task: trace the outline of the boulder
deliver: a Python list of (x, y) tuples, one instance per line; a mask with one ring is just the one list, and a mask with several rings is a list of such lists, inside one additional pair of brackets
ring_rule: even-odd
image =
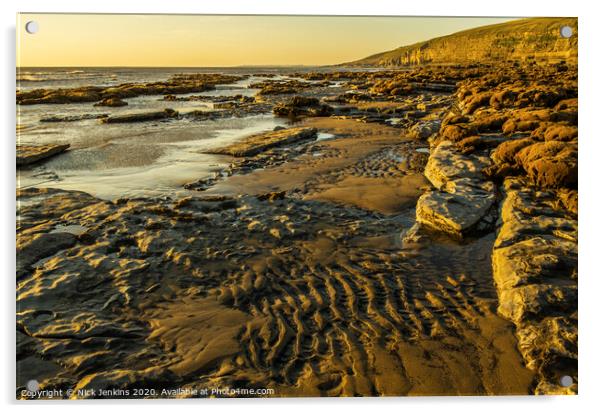
[(456, 114), (450, 111), (444, 118), (442, 122), (442, 126), (452, 125), (460, 123), (465, 123), (470, 121), (470, 120), (467, 116), (461, 115)]
[(512, 107), (515, 101), (518, 94), (517, 92), (511, 89), (505, 89), (494, 93), (493, 94), (490, 99), (489, 104), (492, 108), (499, 109), (506, 107)]
[(510, 140), (501, 143), (491, 155), (491, 159), (498, 165), (503, 164), (515, 164), (516, 162), (515, 155), (522, 149), (533, 144), (535, 142), (530, 138), (524, 138), (520, 139)]
[(520, 132), (526, 132), (535, 130), (540, 127), (540, 121), (534, 120), (524, 120), (508, 119), (503, 125), (502, 130), (504, 134), (510, 134)]
[(571, 142), (547, 141), (545, 142), (537, 142), (520, 150), (516, 155), (517, 163), (527, 172), (528, 176), (534, 184), (545, 188), (574, 187), (577, 185), (578, 173), (578, 165), (577, 144)]
[(573, 285), (567, 286), (555, 284), (531, 284), (506, 290), (502, 290), (499, 294), (499, 300), (498, 313), (502, 316), (512, 321), (520, 327), (522, 323), (528, 320), (541, 318), (546, 314), (554, 314), (560, 312), (568, 312), (575, 308), (577, 304), (577, 286)]
[(467, 185), (456, 188), (457, 193), (451, 193), (440, 191), (430, 191), (421, 196), (418, 201), (416, 207), (416, 221), (436, 230), (458, 236), (462, 236), (476, 229), (477, 225), (481, 220), (490, 210), (495, 200), (495, 193), (481, 190)]
[(483, 92), (475, 95), (468, 99), (464, 104), (464, 113), (469, 115), (475, 112), (480, 107), (488, 106), (490, 101), (492, 97), (492, 92)]
[(441, 126), (441, 120), (430, 120), (428, 121), (418, 122), (410, 128), (408, 134), (412, 139), (421, 140), (425, 140), (432, 136), (438, 132)]
[(486, 150), (490, 149), (495, 148), (501, 143), (505, 141), (505, 139), (503, 136), (493, 135), (478, 135), (465, 138), (460, 141), (456, 143), (456, 146), (462, 154), (466, 155), (471, 154), (476, 151), (482, 150)]
[(458, 141), (466, 137), (474, 135), (477, 131), (476, 127), (469, 123), (456, 123), (454, 124), (449, 124), (443, 127), (440, 132), (438, 139), (439, 141), (443, 141), (448, 140), (454, 142)]
[(533, 131), (531, 136), (537, 138), (547, 141), (553, 140), (558, 141), (568, 142), (576, 140), (578, 136), (578, 129), (576, 126), (557, 123), (553, 123), (544, 125), (537, 130)]
[(447, 182), (457, 179), (467, 178), (475, 180), (478, 185), (483, 180), (482, 169), (488, 166), (491, 162), (488, 157), (482, 156), (467, 156), (460, 153), (451, 142), (444, 141), (435, 148), (431, 153), (425, 169), (425, 175), (434, 186), (438, 189), (443, 189)]
[(471, 232), (487, 229), (493, 224), (493, 218), (490, 213), (494, 204), (496, 193), (494, 184), (486, 179), (480, 171), (491, 163), (487, 157), (479, 156), (466, 156), (460, 153), (450, 141), (444, 141), (432, 151), (426, 166), (424, 174), (437, 190), (425, 192), (419, 199), (416, 208), (416, 221), (437, 231), (445, 232), (456, 237), (462, 237)]
[(498, 132), (502, 130), (502, 127), (507, 120), (508, 116), (504, 114), (488, 114), (488, 115), (477, 118), (472, 123), (476, 128), (479, 133)]

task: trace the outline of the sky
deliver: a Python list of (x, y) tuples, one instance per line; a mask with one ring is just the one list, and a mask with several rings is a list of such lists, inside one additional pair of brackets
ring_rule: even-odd
[[(258, 65), (327, 65), (352, 61), (380, 52), (470, 28), (512, 20), (508, 18), (369, 17), (269, 16), (137, 15), (52, 14), (19, 14), (17, 20), (17, 65), (24, 67), (69, 66), (208, 67)], [(25, 24), (30, 21), (36, 21), (40, 30), (32, 35), (25, 31)]]

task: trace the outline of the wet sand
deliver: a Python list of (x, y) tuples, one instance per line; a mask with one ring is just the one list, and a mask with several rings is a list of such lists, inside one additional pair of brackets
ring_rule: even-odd
[[(324, 224), (323, 233), (331, 235), (306, 242), (296, 243), (283, 254), (273, 251), (270, 258), (260, 257), (252, 267), (257, 277), (274, 272), (286, 295), (270, 298), (284, 306), (279, 312), (270, 307), (256, 310), (273, 327), (244, 332), (245, 346), (255, 349), (251, 363), (260, 363), (262, 354), (273, 352), (273, 345), (284, 347), (285, 356), (270, 368), (274, 372), (282, 369), (287, 386), (278, 386), (285, 395), (438, 395), (467, 394), (528, 394), (534, 374), (525, 368), (516, 347), (512, 326), (496, 314), (496, 299), (489, 256), (493, 237), (473, 241), (467, 246), (458, 246), (446, 239), (423, 240), (419, 246), (399, 249), (402, 227), (371, 236), (347, 235), (344, 226)], [(225, 180), (208, 190), (208, 194), (255, 194), (283, 191), (299, 194), (300, 199), (331, 202), (339, 208), (357, 207), (367, 212), (363, 225), (387, 226), (378, 220), (378, 216), (404, 216), (408, 230), (416, 200), (429, 185), (423, 175), (403, 168), (393, 152), (411, 151), (412, 141), (401, 138), (395, 128), (340, 119), (317, 118), (304, 120), (303, 125), (318, 128), (320, 132), (334, 135), (333, 139), (321, 142), (316, 150), (324, 156), (303, 156), (278, 167), (264, 169)]]
[(428, 184), (421, 173), (411, 173), (407, 176), (402, 165), (403, 156), (394, 152), (399, 149), (404, 149), (409, 139), (400, 137), (399, 130), (385, 125), (363, 124), (350, 119), (309, 118), (300, 123), (304, 126), (316, 128), (323, 134), (332, 135), (332, 138), (318, 141), (313, 145), (310, 152), (275, 167), (257, 170), (245, 175), (233, 176), (208, 189), (205, 193), (233, 195), (242, 194), (258, 194), (269, 192), (289, 191), (306, 199), (324, 200), (349, 204), (388, 214), (399, 212), (413, 202), (422, 193), (421, 188)]
[[(42, 364), (49, 364), (46, 387), (71, 382), (81, 389), (150, 383), (157, 388), (194, 387), (263, 387), (275, 389), (275, 396), (349, 396), (530, 394), (534, 373), (526, 368), (518, 352), (512, 324), (496, 315), (497, 300), (491, 272), (493, 234), (461, 244), (432, 233), (417, 244), (403, 245), (400, 236), (414, 224), (414, 202), (428, 185), (422, 174), (408, 168), (402, 157), (415, 153), (416, 143), (400, 137), (399, 130), (389, 126), (326, 118), (305, 120), (302, 124), (335, 136), (308, 144), (317, 147), (285, 163), (222, 179), (196, 199), (130, 201), (124, 204), (107, 203), (90, 197), (74, 198), (73, 193), (43, 193), (34, 189), (22, 193), (22, 239), (59, 223), (86, 227), (87, 241), (37, 264), (37, 271), (20, 279), (18, 303), (21, 309), (37, 308), (36, 312), (23, 311), (19, 322), (42, 350), (25, 350), (19, 364), (19, 384), (27, 380)], [(232, 200), (236, 207), (218, 207), (210, 214), (198, 214), (202, 198)], [(100, 269), (110, 275), (107, 282), (93, 281)], [(285, 191), (289, 196), (270, 199), (263, 194)], [(75, 271), (77, 278), (64, 278)]]

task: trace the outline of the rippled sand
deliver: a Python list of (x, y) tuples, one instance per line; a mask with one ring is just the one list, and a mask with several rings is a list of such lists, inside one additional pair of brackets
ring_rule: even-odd
[[(274, 388), (276, 396), (529, 394), (534, 374), (525, 368), (516, 346), (512, 325), (496, 315), (497, 300), (491, 273), (490, 256), (494, 234), (460, 243), (427, 233), (416, 243), (404, 245), (400, 236), (414, 224), (414, 201), (422, 193), (419, 174), (405, 168), (401, 187), (391, 187), (390, 180), (398, 175), (399, 156), (415, 153), (415, 143), (400, 139), (396, 128), (331, 119), (307, 121), (335, 138), (312, 143), (323, 156), (302, 155), (291, 162), (223, 180), (207, 192), (207, 199), (137, 200), (113, 204), (86, 195), (30, 189), (21, 193), (20, 232), (23, 241), (62, 226), (78, 225), (80, 243), (39, 262), (34, 272), (25, 271), (18, 282), (19, 334), (18, 384), (36, 375), (49, 386), (101, 387), (146, 385), (158, 388), (227, 387)], [(351, 191), (349, 184), (363, 183), (361, 191)], [(286, 190), (291, 196), (263, 195)]]

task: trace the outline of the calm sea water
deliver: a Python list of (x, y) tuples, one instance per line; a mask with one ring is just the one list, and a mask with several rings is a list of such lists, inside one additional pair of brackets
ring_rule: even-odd
[[(96, 119), (73, 122), (48, 123), (40, 122), (40, 118), (56, 115), (76, 115), (96, 113), (123, 114), (173, 108), (182, 113), (193, 110), (213, 110), (212, 102), (168, 102), (161, 100), (162, 96), (143, 96), (127, 99), (128, 106), (118, 108), (96, 107), (90, 103), (17, 106), (17, 141), (25, 144), (70, 143), (71, 150), (42, 164), (20, 170), (17, 176), (18, 187), (35, 186), (82, 190), (103, 198), (112, 199), (125, 196), (166, 195), (184, 191), (182, 185), (213, 173), (229, 163), (230, 159), (201, 153), (206, 149), (225, 145), (253, 133), (271, 130), (285, 122), (269, 114), (207, 121), (180, 120), (167, 122), (147, 122), (127, 124), (102, 124)], [(199, 93), (205, 95), (255, 95), (256, 89), (248, 88), (251, 83), (266, 79), (252, 74), (271, 73), (283, 78), (295, 71), (308, 71), (316, 68), (197, 68), (193, 69), (165, 68), (21, 68), (17, 73), (17, 89), (28, 90), (39, 88), (68, 88), (88, 85), (105, 86), (131, 82), (148, 82), (165, 80), (177, 73), (208, 73), (249, 74), (250, 78), (231, 84), (217, 86), (217, 90)]]

